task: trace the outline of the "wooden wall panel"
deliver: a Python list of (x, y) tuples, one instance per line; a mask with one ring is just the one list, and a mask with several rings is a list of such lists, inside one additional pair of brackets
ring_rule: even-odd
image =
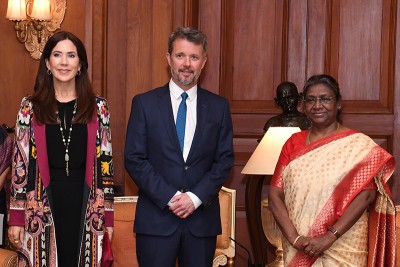
[[(274, 62), (275, 46), (265, 44), (273, 44), (277, 34), (275, 28), (270, 25), (275, 25), (277, 21), (275, 5), (277, 1), (270, 1), (270, 2), (259, 0), (247, 1), (234, 1), (235, 9), (233, 15), (235, 22), (228, 26), (233, 28), (234, 34), (233, 42), (235, 45), (231, 55), (225, 56), (232, 56), (234, 69), (232, 77), (233, 81), (233, 85), (231, 99), (232, 101), (253, 100), (265, 101), (273, 99), (273, 91), (266, 88), (273, 88), (274, 84), (274, 73), (281, 69), (272, 63), (279, 63), (281, 61)], [(240, 75), (242, 74), (252, 74), (250, 75)], [(278, 47), (282, 46), (278, 44)]]
[[(334, 30), (340, 31), (338, 40), (333, 40), (333, 42), (338, 41), (338, 48), (337, 53), (339, 65), (332, 68), (338, 68), (338, 73), (337, 77), (341, 80), (341, 88), (355, 88), (351, 90), (343, 90), (343, 98), (354, 100), (378, 100), (380, 91), (375, 88), (381, 88), (380, 84), (380, 80), (375, 78), (380, 76), (382, 48), (381, 43), (382, 29), (390, 25), (382, 25), (383, 8), (381, 0), (373, 1), (369, 1), (368, 5), (363, 4), (363, 0), (352, 0), (350, 1), (336, 1), (334, 5), (340, 2), (340, 6), (337, 8), (339, 13), (337, 16), (338, 20), (334, 24)], [(353, 70), (357, 70), (356, 74)]]
[[(305, 38), (306, 42), (302, 41), (305, 43), (307, 53), (305, 58), (306, 62), (305, 67), (306, 69), (304, 77), (298, 77), (303, 79), (298, 89), (302, 92), (302, 88), (307, 78), (316, 73), (321, 73), (325, 71), (326, 59), (330, 57), (329, 51), (330, 41), (327, 36), (330, 36), (330, 20), (331, 22), (330, 4), (328, 0), (311, 0), (309, 1), (299, 1), (307, 4), (307, 13), (305, 14), (305, 20), (301, 23), (303, 27), (307, 27), (307, 30)], [(296, 12), (296, 9), (291, 8), (292, 11)], [(291, 35), (289, 35), (289, 40), (292, 40)], [(291, 13), (290, 17), (295, 14)], [(293, 26), (292, 22), (289, 26)], [(288, 57), (289, 61), (290, 57)]]
[[(344, 0), (340, 1), (332, 1), (332, 24), (331, 41), (332, 45), (331, 56), (327, 62), (330, 66), (330, 72), (337, 78), (341, 85), (343, 98), (345, 102), (346, 113), (392, 113), (394, 85), (393, 80), (393, 66), (394, 48), (389, 42), (394, 39), (395, 20), (393, 19), (395, 11), (392, 7), (396, 1), (386, 0), (371, 0), (368, 5), (362, 4), (366, 2), (360, 0)], [(352, 100), (351, 105), (346, 105), (346, 100)]]
[(261, 0), (246, 2), (238, 0), (239, 1), (223, 1), (223, 29), (224, 27), (222, 46), (222, 80), (221, 84), (222, 90), (222, 94), (230, 100), (232, 113), (255, 113), (277, 111), (273, 99), (276, 86), (281, 82), (282, 73), (282, 47), (284, 32), (282, 20), (282, 16), (284, 12), (284, 1), (265, 1)]
[[(300, 91), (306, 78), (307, 56), (307, 44), (305, 41), (307, 34), (307, 25), (305, 22), (307, 11), (307, 1), (290, 1), (290, 5), (287, 3), (287, 11), (283, 19), (287, 24), (287, 45), (286, 56), (281, 59), (286, 62), (287, 68), (287, 80), (296, 84)], [(320, 21), (318, 25), (324, 22)]]
[(158, 0), (153, 2), (153, 14), (151, 17), (153, 18), (152, 25), (152, 42), (153, 44), (151, 48), (152, 66), (151, 72), (152, 76), (152, 87), (161, 86), (165, 84), (169, 81), (169, 70), (167, 62), (166, 55), (168, 48), (167, 42), (171, 31), (172, 31), (172, 21), (173, 3), (168, 0)]
[(115, 193), (118, 195), (123, 194), (125, 183), (125, 170), (123, 162), (123, 150), (125, 142), (124, 138), (126, 126), (126, 106), (130, 104), (130, 99), (126, 99), (126, 89), (127, 71), (126, 66), (127, 62), (126, 55), (126, 51), (128, 46), (126, 33), (127, 29), (127, 0), (119, 0), (118, 2), (114, 1), (108, 1), (107, 14), (107, 28), (111, 30), (108, 34), (107, 42), (106, 73), (106, 96), (110, 106), (113, 149)]
[(105, 27), (107, 20), (107, 0), (89, 0), (86, 4), (87, 11), (92, 15), (85, 18), (90, 19), (91, 23), (85, 29), (85, 40), (88, 44), (86, 45), (92, 49), (88, 51), (90, 58), (91, 72), (91, 76), (93, 87), (98, 94), (103, 96), (107, 96), (106, 88), (107, 78), (106, 73), (107, 71), (106, 58), (107, 60), (106, 53), (107, 32)]
[(222, 13), (221, 11), (222, 5), (221, 1), (209, 0), (202, 0), (199, 4), (199, 28), (206, 33), (209, 41), (208, 43), (207, 60), (206, 66), (204, 68), (200, 77), (200, 82), (202, 86), (210, 91), (220, 95), (221, 87), (220, 88), (221, 69), (221, 51), (222, 23)]

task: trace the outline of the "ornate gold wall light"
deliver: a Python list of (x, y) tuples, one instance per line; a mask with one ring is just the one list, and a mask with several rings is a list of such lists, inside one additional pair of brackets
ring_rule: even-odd
[(66, 7), (66, 0), (8, 0), (8, 5), (6, 17), (7, 19), (15, 21), (14, 29), (16, 33), (17, 40), (25, 45), (26, 50), (30, 53), (31, 57), (35, 59), (40, 59), (44, 46), (47, 41), (60, 26), (64, 18)]

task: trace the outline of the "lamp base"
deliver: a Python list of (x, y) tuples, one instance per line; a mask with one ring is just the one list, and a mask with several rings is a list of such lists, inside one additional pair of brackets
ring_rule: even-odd
[(264, 266), (269, 267), (284, 267), (284, 263), (283, 259), (279, 259), (277, 258), (274, 260), (275, 261)]
[(276, 257), (274, 261), (264, 266), (267, 267), (284, 267), (283, 253), (282, 249), (278, 248), (275, 253), (276, 255)]

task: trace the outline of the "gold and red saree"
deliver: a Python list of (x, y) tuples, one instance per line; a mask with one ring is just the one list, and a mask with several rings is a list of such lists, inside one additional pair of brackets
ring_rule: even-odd
[(325, 234), (328, 228), (336, 222), (359, 192), (370, 189), (377, 190), (377, 198), (373, 204), (348, 231), (344, 234), (320, 257), (311, 257), (295, 249), (287, 240), (283, 239), (285, 266), (358, 266), (394, 266), (395, 234), (395, 209), (387, 183), (394, 170), (394, 158), (366, 135), (351, 130), (344, 132), (338, 133), (308, 145), (305, 144), (307, 131), (294, 134), (283, 147), (271, 184), (284, 190), (286, 207), (291, 220), (300, 235), (315, 237)]

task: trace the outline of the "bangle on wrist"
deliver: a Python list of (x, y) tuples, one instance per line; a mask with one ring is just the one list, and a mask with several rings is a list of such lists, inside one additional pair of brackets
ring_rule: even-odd
[(296, 242), (298, 241), (301, 236), (302, 235), (298, 235), (293, 242), (292, 245), (294, 247)]
[(328, 231), (330, 231), (338, 240), (340, 236), (341, 236), (336, 229), (330, 226), (329, 228), (328, 226)]

